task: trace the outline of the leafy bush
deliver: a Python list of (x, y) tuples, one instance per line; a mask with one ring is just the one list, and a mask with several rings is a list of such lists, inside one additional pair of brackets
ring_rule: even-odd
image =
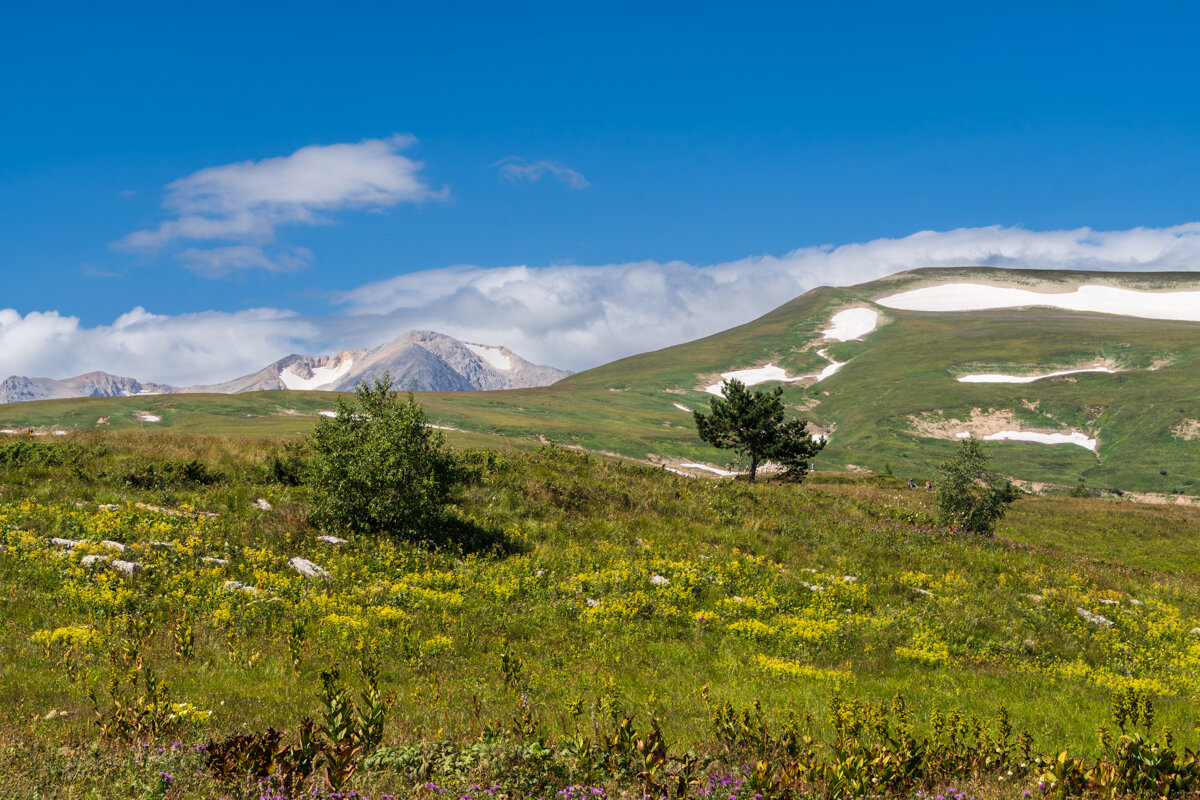
[(140, 465), (124, 473), (123, 482), (131, 488), (142, 490), (158, 490), (172, 488), (193, 488), (199, 486), (210, 486), (219, 482), (224, 478), (223, 474), (210, 468), (198, 459), (194, 458), (187, 461), (169, 461)]
[(359, 383), (353, 404), (339, 398), (336, 417), (320, 419), (309, 441), (310, 457), (306, 476), (316, 521), (329, 527), (350, 532), (380, 531), (410, 534), (429, 525), (440, 513), (462, 480), (455, 459), (443, 449), (443, 435), (428, 425), (424, 412), (410, 391), (404, 400), (392, 388), (390, 376), (386, 375), (373, 384)]
[(0, 444), (0, 468), (6, 468), (30, 466), (49, 467), (75, 463), (80, 457), (80, 449), (68, 443), (56, 444), (28, 441), (14, 441)]
[(937, 505), (941, 522), (970, 532), (990, 533), (999, 519), (1005, 514), (1007, 506), (1019, 496), (1019, 492), (1011, 483), (987, 469), (990, 459), (979, 442), (974, 437), (961, 440), (958, 452), (940, 466), (936, 481)]

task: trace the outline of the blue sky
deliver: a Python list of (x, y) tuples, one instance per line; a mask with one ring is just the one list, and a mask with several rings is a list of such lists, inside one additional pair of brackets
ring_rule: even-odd
[[(510, 346), (535, 358), (576, 369), (734, 324), (820, 282), (851, 283), (910, 266), (957, 262), (1174, 269), (1192, 266), (1200, 166), (1200, 111), (1193, 37), (1198, 15), (1193, 4), (735, 3), (355, 4), (215, 4), (70, 4), (8, 8), (0, 32), (0, 309), (0, 372), (64, 377), (90, 367), (183, 382), (226, 378), (292, 351), (370, 345), (417, 325)], [(890, 240), (887, 257), (858, 258), (857, 244)], [(822, 245), (843, 246), (834, 260), (818, 258)], [(940, 231), (953, 238), (914, 240), (919, 231)]]

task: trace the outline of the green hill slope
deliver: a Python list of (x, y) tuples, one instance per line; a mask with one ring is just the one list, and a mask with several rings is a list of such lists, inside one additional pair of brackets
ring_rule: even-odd
[[(785, 402), (831, 439), (817, 467), (862, 468), (928, 476), (967, 429), (978, 435), (1005, 429), (1080, 435), (1096, 442), (1095, 452), (1077, 445), (995, 442), (997, 468), (1024, 480), (1072, 485), (1081, 479), (1092, 486), (1134, 491), (1195, 494), (1200, 486), (1200, 358), (1200, 324), (1041, 308), (964, 312), (899, 312), (874, 302), (899, 291), (952, 282), (986, 283), (1055, 292), (1098, 283), (1141, 290), (1200, 290), (1200, 276), (1193, 273), (1145, 274), (1023, 271), (967, 268), (912, 271), (858, 286), (816, 289), (745, 325), (692, 342), (616, 361), (575, 375), (549, 388), (498, 392), (420, 394), (431, 417), (440, 425), (527, 442), (550, 441), (676, 466), (690, 462), (725, 465), (730, 456), (697, 440), (689, 409), (706, 410), (710, 397), (702, 388), (720, 381), (720, 373), (772, 364), (792, 375), (816, 374), (833, 359), (846, 364), (829, 378), (785, 384)], [(300, 435), (311, 425), (317, 411), (333, 407), (332, 398), (324, 393), (269, 392), (234, 396), (171, 396), (16, 404), (0, 408), (0, 427), (90, 430), (105, 416), (107, 427), (145, 426), (249, 435)], [(858, 305), (879, 311), (879, 325), (864, 341), (830, 342), (821, 335), (837, 311)], [(1116, 372), (1071, 375), (1028, 383), (963, 383), (955, 378), (970, 373), (1038, 374), (1089, 367), (1099, 361)], [(159, 423), (139, 423), (137, 411), (162, 416)]]

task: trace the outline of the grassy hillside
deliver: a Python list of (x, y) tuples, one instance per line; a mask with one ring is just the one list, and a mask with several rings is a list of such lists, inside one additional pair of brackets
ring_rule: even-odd
[[(437, 548), (366, 535), (332, 547), (307, 520), (305, 489), (273, 480), (272, 458), (296, 455), (269, 441), (127, 432), (0, 447), (0, 583), (7, 623), (0, 631), (0, 766), (6, 797), (256, 797), (252, 779), (243, 794), (206, 763), (203, 742), (277, 726), (295, 736), (301, 715), (322, 716), (322, 671), (337, 666), (355, 688), (360, 664), (376, 664), (379, 692), (392, 697), (380, 744), (346, 786), (364, 793), (433, 797), (450, 788), (466, 796), (547, 796), (570, 784), (595, 783), (606, 796), (645, 785), (620, 738), (623, 717), (645, 738), (657, 718), (671, 755), (695, 754), (692, 792), (734, 769), (736, 800), (777, 791), (739, 770), (741, 762), (793, 763), (786, 730), (813, 737), (814, 758), (831, 758), (842, 725), (868, 724), (855, 739), (867, 747), (879, 725), (908, 724), (912, 735), (941, 742), (945, 761), (912, 779), (929, 793), (952, 784), (1008, 798), (1037, 782), (1037, 753), (1096, 752), (1095, 729), (1126, 690), (1140, 690), (1181, 745), (1197, 746), (1192, 727), (1200, 684), (1200, 583), (1200, 511), (1089, 499), (1030, 497), (1019, 500), (993, 540), (960, 535), (932, 525), (929, 493), (908, 491), (895, 479), (829, 475), (800, 486), (706, 481), (553, 448), (524, 453), (464, 452), (472, 478), (435, 539), (464, 545)], [(1012, 762), (987, 762), (1004, 708)], [(287, 565), (299, 555), (328, 570), (329, 580), (304, 578)], [(144, 570), (128, 577), (90, 555), (136, 561)], [(749, 728), (727, 714), (726, 701), (748, 713)], [(756, 700), (774, 737), (762, 738)], [(1089, 621), (1079, 609), (1103, 616), (1111, 626)], [(80, 542), (67, 551), (53, 537)]]
[[(699, 462), (726, 466), (732, 456), (699, 443), (688, 409), (707, 409), (711, 397), (701, 390), (723, 372), (773, 363), (796, 375), (817, 372), (828, 362), (815, 352), (820, 348), (847, 365), (825, 381), (786, 385), (785, 398), (795, 412), (832, 437), (817, 463), (819, 469), (861, 468), (927, 477), (953, 448), (952, 424), (979, 415), (1005, 415), (1020, 426), (1045, 431), (1079, 431), (1100, 442), (1096, 453), (1077, 446), (1005, 442), (994, 446), (999, 469), (1025, 480), (1072, 486), (1081, 479), (1091, 486), (1121, 490), (1195, 495), (1200, 489), (1200, 402), (1193, 388), (1200, 384), (1200, 324), (1045, 310), (939, 313), (904, 312), (881, 308), (882, 325), (863, 342), (821, 343), (821, 332), (837, 310), (936, 282), (968, 280), (1060, 291), (1085, 283), (1103, 282), (1141, 289), (1195, 289), (1200, 281), (1194, 274), (1128, 274), (965, 269), (919, 270), (855, 287), (815, 290), (750, 323), (701, 340), (612, 362), (541, 389), (480, 393), (422, 393), (420, 400), (439, 424), (477, 433), (502, 436), (526, 444), (548, 441), (660, 463)], [(311, 426), (316, 411), (333, 405), (329, 394), (269, 392), (235, 396), (178, 396), (38, 402), (0, 407), (0, 427), (86, 430), (137, 426), (249, 436), (299, 436)], [(1084, 374), (1023, 384), (960, 383), (954, 378), (970, 372), (1030, 373), (1088, 366), (1098, 360), (1122, 371), (1115, 374)], [(139, 410), (162, 416), (161, 423), (137, 423)]]

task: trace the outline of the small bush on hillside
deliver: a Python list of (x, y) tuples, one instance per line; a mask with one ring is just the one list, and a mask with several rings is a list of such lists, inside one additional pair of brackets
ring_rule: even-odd
[(307, 466), (306, 477), (316, 521), (334, 529), (355, 532), (413, 533), (425, 527), (438, 516), (462, 480), (455, 459), (444, 450), (443, 434), (428, 425), (423, 409), (409, 392), (406, 400), (393, 390), (390, 376), (386, 375), (371, 385), (359, 383), (353, 403), (338, 399), (336, 417), (320, 419), (308, 443), (312, 455)]
[(22, 467), (27, 466), (50, 467), (76, 463), (82, 455), (80, 448), (69, 443), (57, 444), (29, 441), (13, 441), (0, 445), (0, 468)]
[(221, 481), (224, 477), (223, 473), (210, 469), (204, 462), (194, 458), (187, 461), (169, 461), (140, 465), (123, 474), (123, 482), (131, 488), (141, 490), (154, 490), (188, 488), (213, 485)]
[(297, 486), (301, 484), (306, 466), (305, 459), (299, 446), (290, 443), (285, 445), (283, 454), (273, 454), (266, 463), (264, 469), (266, 482), (289, 486)]
[(1005, 513), (1008, 505), (1019, 496), (1019, 492), (1011, 483), (987, 469), (990, 459), (980, 442), (973, 438), (961, 440), (958, 452), (940, 465), (936, 481), (937, 505), (940, 522), (971, 532), (990, 533)]

